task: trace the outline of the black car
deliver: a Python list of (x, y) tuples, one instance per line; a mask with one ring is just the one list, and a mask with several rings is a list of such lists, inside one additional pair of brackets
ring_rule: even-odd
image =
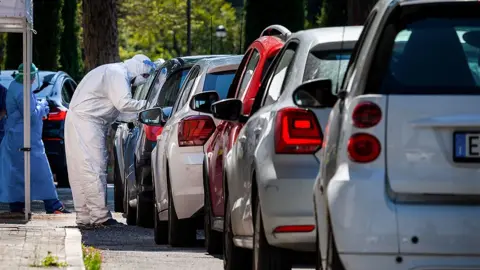
[[(46, 153), (53, 173), (55, 176), (58, 187), (69, 187), (65, 152), (64, 135), (64, 124), (66, 115), (70, 101), (78, 84), (67, 74), (61, 71), (56, 72), (48, 71), (39, 71), (36, 76), (33, 87), (36, 98), (45, 100), (49, 103), (50, 111), (48, 115), (44, 120), (43, 131), (42, 135)], [(10, 70), (0, 71), (0, 83), (8, 89), (9, 85), (13, 81), (17, 71)]]
[[(115, 138), (114, 186), (115, 190), (115, 211), (126, 212), (127, 224), (148, 227), (153, 227), (153, 189), (150, 163), (151, 153), (156, 143), (156, 138), (162, 131), (162, 127), (147, 126), (136, 121), (132, 123), (117, 123)], [(172, 107), (176, 100), (180, 87), (189, 71), (197, 61), (206, 58), (219, 56), (191, 56), (171, 59), (162, 64), (156, 71), (155, 76), (135, 91), (134, 98), (141, 100), (146, 98), (147, 102), (146, 109), (157, 107), (166, 108), (165, 112), (171, 111), (167, 107)]]

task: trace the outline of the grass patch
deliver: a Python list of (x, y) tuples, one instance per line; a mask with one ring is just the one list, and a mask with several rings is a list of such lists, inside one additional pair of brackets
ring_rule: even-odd
[(83, 257), (85, 268), (87, 270), (101, 270), (102, 256), (100, 252), (100, 251), (92, 247), (87, 247), (83, 245), (82, 244)]
[(69, 265), (65, 262), (61, 262), (59, 261), (57, 256), (53, 256), (52, 253), (53, 252), (48, 251), (48, 253), (46, 257), (42, 260), (40, 264), (38, 264), (36, 263), (31, 265), (31, 267), (40, 267), (44, 268), (45, 267), (50, 267), (63, 268), (68, 266)]

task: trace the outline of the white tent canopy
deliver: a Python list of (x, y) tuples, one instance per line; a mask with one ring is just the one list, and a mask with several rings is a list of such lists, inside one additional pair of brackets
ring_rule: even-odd
[(32, 60), (32, 42), (33, 20), (33, 0), (0, 0), (0, 32), (17, 33), (23, 33), (23, 43), (24, 89), (24, 148), (18, 150), (24, 151), (25, 159), (24, 167), (25, 171), (25, 218), (27, 222), (30, 217), (31, 208), (30, 187), (30, 149), (31, 145), (30, 138), (30, 98), (31, 92), (30, 67)]

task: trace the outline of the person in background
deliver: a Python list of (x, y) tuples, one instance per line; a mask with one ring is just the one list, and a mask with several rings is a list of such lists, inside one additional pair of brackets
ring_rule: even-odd
[[(5, 134), (2, 142), (0, 145), (0, 156), (3, 160), (0, 164), (0, 202), (10, 203), (10, 210), (14, 213), (23, 213), (25, 205), (24, 190), (24, 154), (20, 149), (24, 147), (23, 143), (24, 133), (24, 126), (23, 103), (24, 99), (23, 74), (23, 63), (18, 67), (18, 73), (8, 88), (6, 96), (6, 112), (8, 116), (5, 123)], [(43, 200), (47, 214), (59, 214), (70, 213), (65, 208), (63, 204), (58, 197), (49, 163), (46, 155), (42, 137), (43, 123), (42, 118), (48, 114), (49, 110), (47, 102), (38, 102), (34, 96), (32, 91), (30, 96), (31, 130), (31, 200)], [(35, 65), (31, 64), (31, 77), (32, 85), (38, 70)]]
[(0, 145), (2, 141), (4, 134), (4, 128), (6, 117), (6, 94), (7, 90), (4, 86), (0, 84)]
[(110, 226), (119, 224), (112, 216), (106, 205), (106, 186), (108, 153), (106, 143), (107, 132), (110, 125), (120, 116), (124, 119), (135, 119), (140, 111), (144, 109), (146, 102), (132, 99), (131, 88), (145, 83), (155, 70), (155, 65), (146, 55), (138, 55), (121, 63), (116, 63), (99, 66), (88, 73), (79, 84), (71, 100), (65, 123), (65, 145), (69, 178), (76, 212), (76, 222), (79, 227), (104, 226)]

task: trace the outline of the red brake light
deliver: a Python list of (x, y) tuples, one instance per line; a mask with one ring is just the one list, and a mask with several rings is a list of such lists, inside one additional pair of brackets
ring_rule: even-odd
[(356, 133), (350, 137), (347, 148), (350, 159), (355, 162), (362, 163), (366, 163), (371, 162), (377, 159), (381, 151), (381, 147), (380, 143), (377, 138), (372, 135), (364, 133)]
[(296, 233), (307, 232), (311, 232), (316, 229), (314, 225), (292, 225), (290, 226), (281, 226), (274, 229), (274, 233)]
[(159, 126), (152, 126), (146, 125), (144, 124), (143, 126), (145, 134), (146, 134), (146, 138), (148, 141), (155, 142), (157, 141), (157, 136), (160, 135), (163, 130), (163, 127)]
[(216, 127), (214, 122), (212, 118), (208, 116), (202, 115), (195, 116), (190, 116), (183, 119), (180, 121), (178, 129), (178, 141), (180, 147), (197, 146), (203, 146), (207, 141), (213, 133)]
[(48, 116), (49, 117), (45, 120), (54, 121), (61, 121), (65, 120), (67, 112), (67, 110), (63, 108), (55, 107), (51, 107)]
[(373, 127), (379, 123), (382, 117), (382, 112), (379, 106), (372, 102), (362, 102), (357, 105), (354, 109), (352, 115), (353, 125), (358, 128), (369, 128)]
[(277, 154), (311, 154), (316, 152), (322, 146), (323, 134), (317, 120), (315, 115), (312, 111), (296, 108), (286, 108), (279, 111), (276, 118), (275, 131), (275, 149)]

